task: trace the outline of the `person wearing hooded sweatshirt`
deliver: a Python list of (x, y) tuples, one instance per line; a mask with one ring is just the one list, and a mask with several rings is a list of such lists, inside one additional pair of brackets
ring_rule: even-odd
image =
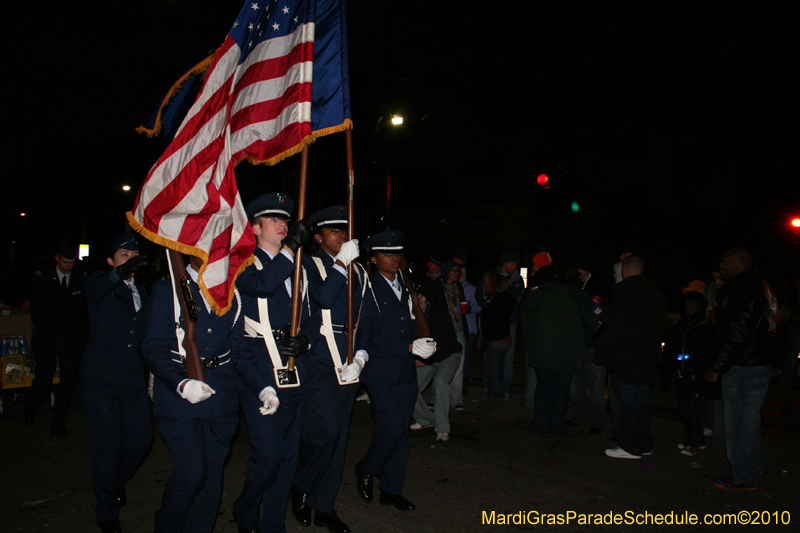
[[(500, 255), (496, 267), (493, 271), (498, 273), (505, 279), (510, 294), (515, 301), (514, 307), (509, 318), (509, 325), (511, 337), (511, 345), (504, 357), (503, 367), (505, 392), (503, 397), (507, 399), (513, 376), (513, 362), (516, 345), (517, 327), (520, 315), (519, 306), (525, 291), (525, 287), (519, 271), (520, 258), (518, 252), (511, 250), (507, 250)], [(485, 296), (484, 287), (487, 272), (482, 278), (478, 285), (476, 292), (476, 301), (483, 309), (488, 303)]]

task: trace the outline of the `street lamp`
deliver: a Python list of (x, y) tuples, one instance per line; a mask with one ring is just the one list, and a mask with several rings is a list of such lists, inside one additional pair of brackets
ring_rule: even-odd
[(402, 125), (403, 123), (403, 117), (398, 115), (392, 115), (391, 119), (391, 123), (396, 126)]
[(123, 185), (122, 188), (123, 191), (127, 192), (131, 190), (131, 187), (128, 185)]

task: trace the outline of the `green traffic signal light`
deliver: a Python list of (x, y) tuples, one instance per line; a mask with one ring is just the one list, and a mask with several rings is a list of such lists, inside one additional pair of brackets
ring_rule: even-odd
[(577, 201), (573, 201), (571, 204), (571, 209), (572, 213), (576, 213), (579, 211), (580, 207)]

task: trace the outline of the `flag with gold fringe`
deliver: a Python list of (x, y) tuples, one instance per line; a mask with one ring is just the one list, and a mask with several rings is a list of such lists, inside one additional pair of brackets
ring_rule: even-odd
[[(194, 76), (203, 75), (200, 91), (185, 116), (173, 116), (172, 121), (180, 121), (173, 138), (140, 187), (134, 206), (127, 216), (132, 227), (151, 241), (203, 259), (199, 284), (215, 312), (222, 314), (230, 308), (236, 276), (251, 262), (255, 244), (238, 191), (234, 168), (242, 160), (273, 165), (300, 150), (315, 137), (351, 128), (344, 0), (269, 0), (265, 2), (246, 2), (220, 48), (181, 78), (169, 93), (161, 110)], [(165, 115), (161, 112), (147, 134), (157, 134)]]

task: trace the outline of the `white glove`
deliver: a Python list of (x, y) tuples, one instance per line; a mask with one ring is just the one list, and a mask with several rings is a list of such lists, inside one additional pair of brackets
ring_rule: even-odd
[(355, 260), (359, 255), (358, 239), (353, 239), (342, 244), (340, 251), (334, 259), (342, 262), (345, 267), (347, 267), (351, 261)]
[(358, 350), (353, 359), (352, 363), (346, 364), (339, 369), (340, 376), (342, 381), (345, 382), (353, 381), (359, 378), (361, 372), (364, 366), (369, 359), (368, 353), (363, 350)]
[(210, 398), (216, 392), (203, 382), (196, 380), (188, 380), (180, 393), (182, 398), (187, 400), (192, 404), (197, 404)]
[(270, 415), (276, 412), (280, 404), (279, 399), (274, 388), (270, 386), (266, 386), (259, 394), (259, 399), (263, 402), (263, 406), (258, 409), (262, 415)]
[(412, 353), (424, 359), (428, 358), (434, 354), (436, 350), (436, 342), (430, 337), (424, 337), (413, 341), (412, 348)]

